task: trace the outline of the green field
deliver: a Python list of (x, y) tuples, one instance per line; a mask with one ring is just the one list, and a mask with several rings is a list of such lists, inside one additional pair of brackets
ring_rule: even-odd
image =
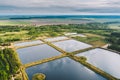
[(24, 21), (11, 20), (1, 20), (0, 23), (0, 25), (25, 25), (30, 24), (30, 22)]

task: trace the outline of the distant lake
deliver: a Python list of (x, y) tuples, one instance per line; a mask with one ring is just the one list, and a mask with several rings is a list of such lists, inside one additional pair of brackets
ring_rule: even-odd
[(102, 18), (113, 19), (120, 18), (120, 15), (0, 15), (0, 19), (75, 19), (88, 18), (97, 18), (95, 19), (99, 18), (97, 19)]
[(64, 25), (69, 24), (82, 24), (89, 23), (98, 22), (102, 23), (107, 22), (116, 22), (116, 21), (120, 23), (119, 20), (120, 22), (120, 15), (0, 15), (0, 25), (5, 25), (3, 24), (10, 25), (35, 25), (39, 26), (44, 25), (59, 25), (66, 24)]
[(79, 63), (72, 60), (73, 59), (67, 58), (61, 58), (63, 59), (59, 59), (54, 61), (49, 62), (39, 65), (31, 67), (26, 69), (26, 71), (30, 80), (32, 80), (32, 76), (36, 73), (42, 73), (46, 75), (46, 80), (108, 80), (106, 79), (90, 70)]

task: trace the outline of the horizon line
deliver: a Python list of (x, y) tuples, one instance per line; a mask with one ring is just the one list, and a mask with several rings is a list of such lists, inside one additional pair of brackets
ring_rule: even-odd
[(4, 13), (0, 13), (0, 15), (51, 15), (49, 16), (54, 15), (120, 15), (120, 13), (46, 13), (42, 14), (38, 13), (30, 13), (32, 14), (26, 13), (6, 13), (8, 14)]

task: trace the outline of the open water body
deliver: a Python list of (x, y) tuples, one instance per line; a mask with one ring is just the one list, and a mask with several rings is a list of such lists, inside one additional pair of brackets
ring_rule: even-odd
[(40, 60), (47, 58), (50, 58), (51, 57), (60, 55), (61, 53), (56, 50), (55, 49), (51, 47), (46, 44), (41, 45), (35, 46), (24, 48), (18, 49), (17, 52), (19, 56), (21, 61), (22, 61), (23, 64), (35, 61)]
[(79, 63), (74, 61), (74, 60), (71, 59), (66, 57), (67, 58), (63, 58), (53, 61), (42, 64), (28, 68), (27, 67), (26, 71), (30, 80), (32, 80), (32, 76), (36, 73), (42, 73), (46, 75), (46, 80), (108, 80), (106, 79), (90, 70)]
[(113, 52), (106, 50), (98, 48), (91, 50), (78, 54), (76, 55), (79, 56), (83, 56), (87, 57), (87, 62), (88, 62), (95, 66), (108, 73), (114, 76), (115, 77), (120, 79), (120, 55), (114, 52)]

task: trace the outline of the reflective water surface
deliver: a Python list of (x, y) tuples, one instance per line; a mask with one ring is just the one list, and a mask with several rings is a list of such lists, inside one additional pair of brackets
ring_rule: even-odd
[(69, 39), (67, 37), (63, 36), (58, 36), (60, 37), (48, 38), (44, 40), (51, 42), (62, 40)]
[(120, 55), (114, 52), (108, 51), (103, 49), (97, 48), (96, 49), (90, 50), (89, 51), (78, 54), (76, 55), (79, 56), (86, 56), (87, 57), (87, 61), (97, 67), (110, 74), (120, 79)]
[(43, 42), (39, 40), (35, 40), (35, 41), (23, 42), (15, 43), (14, 46), (19, 47), (32, 45), (39, 44), (43, 43)]
[(74, 40), (64, 40), (66, 41), (54, 42), (53, 44), (62, 49), (68, 52), (72, 52), (77, 50), (81, 50), (86, 48), (93, 47), (91, 45), (81, 42)]
[(20, 58), (23, 64), (30, 62), (37, 61), (35, 60), (40, 60), (46, 58), (50, 58), (51, 57), (60, 55), (60, 52), (59, 52), (53, 48), (45, 44), (41, 45), (35, 46), (24, 48), (18, 49), (17, 51)]
[(39, 65), (31, 67), (26, 69), (26, 71), (30, 80), (33, 80), (31, 79), (34, 74), (37, 73), (44, 73), (46, 76), (46, 80), (106, 80), (106, 79), (97, 74), (85, 67), (79, 63), (74, 61), (69, 58), (66, 57), (66, 58), (59, 59), (54, 61), (49, 62)]

